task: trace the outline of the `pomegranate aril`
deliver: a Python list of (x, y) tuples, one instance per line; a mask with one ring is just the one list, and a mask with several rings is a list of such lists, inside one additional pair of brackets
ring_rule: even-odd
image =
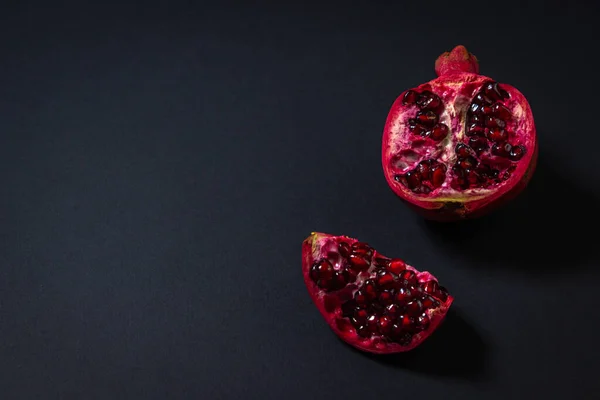
[(431, 160), (424, 160), (419, 163), (417, 167), (417, 170), (420, 175), (422, 180), (429, 180), (430, 178), (430, 174)]
[(413, 192), (419, 194), (427, 194), (431, 192), (431, 190), (429, 187), (422, 185), (418, 187), (414, 189), (413, 188)]
[(387, 268), (391, 260), (387, 258), (379, 256), (374, 258), (374, 263), (377, 268)]
[(480, 92), (475, 97), (474, 102), (476, 102), (482, 105), (489, 105), (493, 103), (493, 100), (484, 93)]
[(389, 290), (384, 290), (380, 293), (379, 298), (379, 303), (383, 305), (387, 305), (391, 304), (394, 300), (394, 295), (393, 291), (388, 289)]
[(371, 334), (369, 327), (365, 325), (360, 325), (362, 326), (357, 326), (356, 329), (357, 334), (362, 337), (369, 337)]
[(404, 270), (399, 276), (400, 279), (404, 281), (406, 285), (410, 286), (414, 286), (417, 282), (417, 277), (414, 271), (410, 270)]
[(432, 187), (437, 188), (441, 186), (445, 180), (446, 172), (446, 166), (442, 164), (438, 164), (433, 170), (431, 178)]
[(355, 292), (354, 297), (354, 302), (355, 302), (357, 306), (366, 306), (369, 302), (371, 299), (369, 295), (364, 291), (364, 290), (360, 289)]
[(506, 122), (499, 118), (489, 116), (485, 118), (485, 126), (489, 128), (499, 128), (504, 129), (506, 126)]
[(339, 290), (343, 288), (347, 285), (348, 281), (347, 282), (346, 275), (341, 271), (336, 271), (333, 276), (331, 280), (330, 287), (331, 290)]
[(349, 261), (352, 266), (359, 270), (364, 270), (368, 269), (370, 265), (368, 261), (364, 258), (354, 254), (350, 254)]
[(413, 189), (421, 185), (421, 178), (420, 174), (416, 171), (408, 171), (405, 175), (407, 186), (411, 189)]
[(508, 138), (508, 134), (504, 129), (494, 128), (489, 130), (487, 137), (490, 140), (494, 142), (503, 142), (507, 140)]
[(442, 286), (440, 286), (435, 296), (436, 297), (442, 301), (446, 301), (448, 296), (448, 292), (446, 288)]
[(426, 313), (422, 313), (417, 319), (416, 322), (416, 326), (417, 326), (419, 330), (427, 330), (430, 324), (430, 320)]
[(387, 267), (389, 271), (397, 275), (399, 274), (406, 269), (406, 264), (403, 260), (399, 259), (392, 259)]
[(478, 114), (481, 110), (481, 105), (477, 103), (471, 103), (470, 108), (469, 106), (468, 112), (470, 115), (474, 114)]
[(478, 153), (482, 152), (488, 148), (488, 144), (486, 139), (483, 137), (477, 136), (470, 137), (468, 145)]
[(417, 123), (409, 125), (409, 132), (410, 130), (413, 134), (425, 137), (427, 135), (428, 131), (427, 127)]
[(426, 110), (437, 110), (442, 104), (441, 99), (435, 94), (429, 91), (423, 91), (417, 100), (417, 104), (421, 109)]
[(331, 280), (333, 276), (335, 271), (332, 265), (329, 261), (325, 259), (321, 259), (316, 263), (312, 266), (310, 276), (315, 281), (327, 281)]
[(368, 316), (367, 319), (366, 323), (368, 328), (371, 333), (376, 333), (378, 329), (378, 319), (377, 315), (373, 314), (372, 314)]
[(519, 146), (513, 146), (510, 151), (509, 156), (510, 160), (515, 161), (517, 161), (521, 159), (525, 153), (525, 148), (521, 145), (517, 145)]
[(360, 272), (361, 271), (352, 266), (347, 266), (343, 271), (345, 277), (347, 282), (355, 282)]
[(467, 169), (465, 171), (465, 175), (467, 180), (469, 184), (473, 185), (477, 184), (480, 180), (480, 178), (476, 171), (475, 170)]
[(396, 294), (396, 302), (399, 304), (403, 305), (409, 302), (412, 298), (412, 293), (410, 289), (408, 288), (399, 288)]
[(495, 101), (503, 100), (509, 98), (509, 93), (498, 86), (500, 85), (496, 82), (490, 82), (485, 85), (483, 89), (484, 94), (489, 98)]
[(431, 127), (435, 125), (438, 121), (438, 116), (435, 112), (431, 111), (421, 111), (416, 114), (416, 121), (421, 124), (427, 127)]
[(463, 143), (458, 143), (455, 148), (455, 152), (458, 157), (467, 157), (471, 155), (472, 155), (471, 149), (466, 145)]
[(484, 122), (484, 118), (478, 115), (470, 115), (468, 119), (470, 125), (472, 125), (483, 126)]
[(416, 102), (419, 96), (417, 92), (413, 90), (408, 90), (403, 97), (402, 104), (405, 105), (411, 105), (416, 104)]
[(492, 154), (503, 157), (507, 157), (509, 156), (512, 149), (512, 147), (509, 143), (505, 142), (506, 143), (496, 143), (492, 146), (491, 151)]
[(379, 333), (383, 335), (387, 335), (391, 333), (392, 326), (393, 324), (392, 319), (388, 316), (386, 315), (382, 315), (384, 316), (379, 317), (378, 324), (378, 329)]
[(340, 254), (341, 255), (346, 258), (350, 255), (351, 249), (350, 245), (346, 242), (340, 242), (338, 246), (338, 250)]
[(392, 304), (387, 305), (385, 309), (385, 314), (389, 316), (391, 318), (396, 318), (399, 314), (400, 316), (401, 309), (399, 305), (397, 304), (392, 303)]
[(421, 313), (422, 311), (422, 304), (420, 300), (413, 300), (406, 304), (406, 308), (405, 308), (408, 315), (415, 316)]
[(464, 169), (471, 168), (475, 167), (478, 163), (478, 162), (475, 158), (471, 156), (468, 156), (463, 158), (459, 158), (457, 162), (460, 167)]
[(361, 325), (365, 324), (369, 315), (366, 309), (355, 308), (354, 312), (352, 317), (357, 325)]
[(449, 132), (449, 128), (444, 124), (438, 123), (433, 127), (428, 136), (433, 140), (436, 141), (440, 141), (447, 137), (447, 136)]
[(391, 273), (387, 271), (380, 271), (377, 276), (377, 284), (379, 287), (386, 288), (393, 287), (395, 284), (396, 280), (395, 276)]
[(414, 329), (415, 325), (414, 318), (413, 318), (409, 315), (402, 315), (398, 320), (402, 328), (402, 331), (407, 332), (412, 332)]
[(471, 124), (468, 128), (466, 132), (466, 136), (480, 136), (484, 135), (486, 129), (481, 126), (476, 124)]
[(364, 282), (364, 283), (362, 287), (362, 290), (365, 295), (367, 299), (372, 300), (376, 298), (378, 294), (378, 288), (376, 283), (373, 279), (369, 279)]
[(367, 257), (369, 258), (371, 257), (373, 253), (373, 249), (366, 243), (362, 242), (356, 242), (352, 245), (351, 250), (352, 248), (352, 253), (363, 257)]
[(423, 287), (424, 292), (429, 294), (433, 294), (438, 290), (439, 286), (438, 282), (434, 280), (429, 280), (422, 285)]
[(509, 120), (512, 118), (512, 114), (510, 110), (506, 107), (499, 103), (495, 103), (491, 108), (491, 112), (497, 117), (504, 120)]
[(439, 302), (433, 297), (429, 295), (425, 296), (424, 295), (422, 302), (424, 310), (425, 309), (435, 308), (439, 306)]

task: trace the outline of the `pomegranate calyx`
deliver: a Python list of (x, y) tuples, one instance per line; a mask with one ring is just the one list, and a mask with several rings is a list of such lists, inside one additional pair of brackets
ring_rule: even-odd
[(459, 45), (449, 52), (445, 52), (438, 57), (435, 62), (435, 71), (438, 76), (460, 73), (472, 73), (479, 74), (479, 64), (476, 56), (471, 53), (463, 45)]

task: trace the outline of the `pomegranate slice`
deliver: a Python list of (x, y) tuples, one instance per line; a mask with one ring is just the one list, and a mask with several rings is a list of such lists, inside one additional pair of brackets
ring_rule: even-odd
[(363, 351), (382, 354), (403, 352), (413, 349), (423, 342), (437, 327), (444, 318), (454, 299), (430, 272), (420, 272), (400, 259), (391, 259), (379, 253), (368, 244), (346, 236), (334, 236), (329, 234), (313, 232), (302, 244), (303, 275), (309, 294), (322, 315), (336, 335), (349, 344)]
[(384, 174), (389, 186), (400, 198), (427, 218), (446, 221), (481, 216), (514, 198), (526, 187), (535, 170), (538, 151), (538, 142), (532, 111), (526, 98), (515, 88), (479, 74), (478, 60), (463, 46), (459, 46), (441, 55), (435, 62), (437, 78), (401, 93), (392, 106), (385, 124), (382, 142), (382, 159)]

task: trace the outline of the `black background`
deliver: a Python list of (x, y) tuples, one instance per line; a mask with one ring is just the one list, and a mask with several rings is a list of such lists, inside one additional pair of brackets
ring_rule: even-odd
[[(598, 260), (598, 138), (597, 9), (572, 1), (561, 4), (520, 2), (418, 3), (235, 4), (186, 2), (93, 5), (85, 2), (4, 5), (0, 18), (0, 179), (0, 399), (372, 399), (376, 398), (449, 399), (598, 398)], [(487, 218), (457, 225), (428, 224), (404, 207), (387, 187), (380, 163), (381, 130), (391, 103), (401, 91), (433, 78), (435, 57), (461, 43), (479, 57), (482, 73), (518, 87), (530, 100), (540, 137), (540, 165), (528, 190), (511, 205)], [(444, 325), (416, 351), (393, 357), (369, 357), (341, 343), (331, 332), (309, 299), (301, 275), (300, 243), (312, 231), (345, 234), (367, 241), (385, 254), (402, 257), (415, 266), (433, 271), (457, 298)]]

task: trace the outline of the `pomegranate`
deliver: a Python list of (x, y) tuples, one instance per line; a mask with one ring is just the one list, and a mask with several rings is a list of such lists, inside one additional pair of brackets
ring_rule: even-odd
[(515, 197), (525, 188), (535, 170), (538, 150), (538, 142), (531, 108), (523, 94), (513, 87), (479, 74), (478, 59), (460, 44), (450, 52), (443, 53), (435, 62), (437, 78), (401, 93), (392, 105), (385, 124), (382, 141), (382, 160), (385, 178), (393, 191), (405, 202), (425, 217), (434, 220), (449, 221), (480, 216), (489, 212)]
[(303, 276), (309, 293), (313, 301), (333, 331), (345, 342), (363, 351), (380, 354), (395, 353), (411, 350), (423, 342), (437, 327), (444, 318), (454, 299), (430, 272), (421, 272), (397, 258), (389, 258), (379, 253), (368, 244), (346, 236), (334, 236), (329, 234), (313, 232), (302, 244)]

